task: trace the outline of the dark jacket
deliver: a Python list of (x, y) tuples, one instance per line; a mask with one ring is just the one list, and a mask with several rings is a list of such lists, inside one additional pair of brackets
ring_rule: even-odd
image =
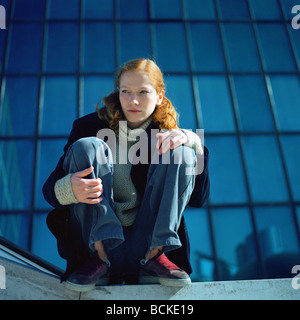
[[(50, 229), (56, 237), (58, 241), (60, 254), (68, 260), (69, 252), (68, 246), (59, 242), (62, 238), (66, 238), (66, 233), (61, 225), (62, 216), (66, 216), (66, 221), (68, 221), (68, 217), (69, 206), (61, 205), (56, 198), (54, 188), (55, 182), (63, 177), (67, 174), (63, 169), (63, 162), (69, 146), (79, 139), (85, 137), (96, 136), (98, 131), (108, 127), (108, 123), (104, 120), (100, 120), (96, 112), (78, 119), (74, 121), (72, 130), (67, 143), (64, 148), (64, 154), (60, 159), (55, 169), (48, 178), (43, 187), (43, 194), (48, 203), (56, 209), (52, 211), (47, 222)], [(208, 151), (205, 147), (204, 158), (204, 169), (202, 174), (196, 176), (195, 187), (188, 205), (195, 207), (201, 207), (208, 198), (210, 186), (208, 170)], [(189, 256), (189, 241), (185, 222), (183, 217), (178, 233), (182, 243), (182, 247), (167, 254), (169, 258), (177, 265), (189, 273), (192, 273)], [(147, 175), (149, 164), (143, 164), (139, 163), (132, 166), (131, 173), (131, 177), (137, 191), (142, 198), (145, 188)], [(150, 138), (151, 129), (157, 129), (153, 123), (145, 130)], [(151, 150), (149, 150), (148, 155), (151, 156)], [(149, 139), (148, 148), (151, 148)]]

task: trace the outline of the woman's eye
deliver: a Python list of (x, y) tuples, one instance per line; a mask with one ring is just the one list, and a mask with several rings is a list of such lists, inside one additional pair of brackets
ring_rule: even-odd
[(122, 93), (128, 93), (128, 90), (122, 90)]
[(139, 93), (143, 94), (147, 94), (148, 92), (149, 91), (143, 90)]

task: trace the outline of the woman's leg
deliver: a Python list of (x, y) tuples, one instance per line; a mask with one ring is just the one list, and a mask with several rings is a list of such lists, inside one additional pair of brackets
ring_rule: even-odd
[(99, 154), (106, 152), (109, 158), (110, 150), (106, 144), (101, 140), (95, 137), (91, 137), (78, 140), (74, 144), (70, 146), (64, 161), (64, 170), (68, 173), (74, 173), (85, 169), (93, 165), (94, 170), (87, 178), (95, 179), (101, 177), (103, 188), (102, 201), (98, 204), (93, 205), (89, 204), (81, 203), (71, 205), (71, 215), (72, 223), (77, 224), (77, 230), (81, 231), (83, 241), (89, 248), (91, 252), (95, 251), (95, 243), (102, 240), (103, 246), (98, 243), (97, 248), (109, 250), (119, 245), (124, 240), (122, 227), (113, 209), (112, 180), (112, 176), (113, 164), (103, 161), (99, 162)]
[(183, 146), (170, 151), (170, 160), (168, 164), (162, 163), (163, 159), (161, 156), (158, 161), (153, 161), (149, 168), (146, 187), (141, 206), (136, 219), (130, 244), (130, 256), (131, 268), (137, 270), (141, 259), (151, 257), (162, 248), (164, 252), (173, 250), (179, 248), (181, 244), (179, 237), (177, 233), (183, 212), (188, 202), (194, 187), (195, 179), (195, 175), (191, 174), (193, 172), (188, 172), (189, 169), (193, 170), (196, 165), (196, 158), (193, 149)]
[[(101, 178), (103, 187), (102, 201), (98, 204), (93, 204), (77, 203), (70, 206), (73, 237), (81, 238), (83, 244), (90, 250), (91, 254), (90, 258), (79, 267), (75, 272), (71, 274), (67, 281), (67, 285), (72, 289), (81, 291), (93, 289), (96, 284), (107, 284), (109, 279), (109, 264), (107, 252), (119, 246), (124, 240), (123, 229), (121, 224), (114, 212), (113, 207), (112, 182), (112, 175), (113, 165), (108, 160), (105, 164), (103, 156), (111, 154), (108, 146), (101, 140), (95, 137), (91, 137), (78, 140), (69, 148), (64, 161), (64, 170), (68, 173), (74, 173), (93, 166), (95, 170), (86, 178)], [(98, 161), (101, 157), (102, 161)]]

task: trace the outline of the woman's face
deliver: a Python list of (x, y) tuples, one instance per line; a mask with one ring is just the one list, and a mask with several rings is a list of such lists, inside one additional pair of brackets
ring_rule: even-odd
[(152, 84), (148, 74), (142, 71), (128, 71), (122, 75), (120, 80), (119, 97), (122, 109), (123, 112), (127, 121), (128, 127), (132, 129), (137, 128), (143, 124), (151, 115), (154, 112), (156, 105), (160, 105), (163, 99), (164, 91), (158, 94)]

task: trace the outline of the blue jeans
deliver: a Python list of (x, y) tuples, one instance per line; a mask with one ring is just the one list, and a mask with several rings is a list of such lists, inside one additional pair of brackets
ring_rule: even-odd
[[(163, 164), (163, 157), (156, 154), (157, 159), (149, 165), (146, 187), (134, 224), (128, 228), (122, 226), (114, 211), (114, 206), (112, 185), (113, 163), (109, 161), (99, 161), (99, 153), (105, 153), (106, 159), (112, 159), (109, 147), (101, 140), (95, 137), (89, 137), (78, 140), (70, 146), (64, 161), (64, 170), (68, 173), (74, 173), (93, 166), (94, 170), (88, 178), (101, 178), (103, 187), (102, 201), (98, 204), (93, 205), (81, 203), (71, 205), (71, 218), (73, 231), (93, 253), (95, 242), (101, 240), (111, 263), (111, 272), (115, 274), (137, 274), (140, 261), (150, 249), (160, 246), (164, 246), (164, 251), (170, 251), (180, 247), (181, 243), (177, 233), (183, 212), (188, 202), (194, 187), (195, 175), (186, 174), (186, 169), (196, 166), (196, 157), (193, 149), (183, 146), (170, 151), (169, 164)], [(176, 161), (173, 159), (179, 159), (183, 152), (185, 161)]]

